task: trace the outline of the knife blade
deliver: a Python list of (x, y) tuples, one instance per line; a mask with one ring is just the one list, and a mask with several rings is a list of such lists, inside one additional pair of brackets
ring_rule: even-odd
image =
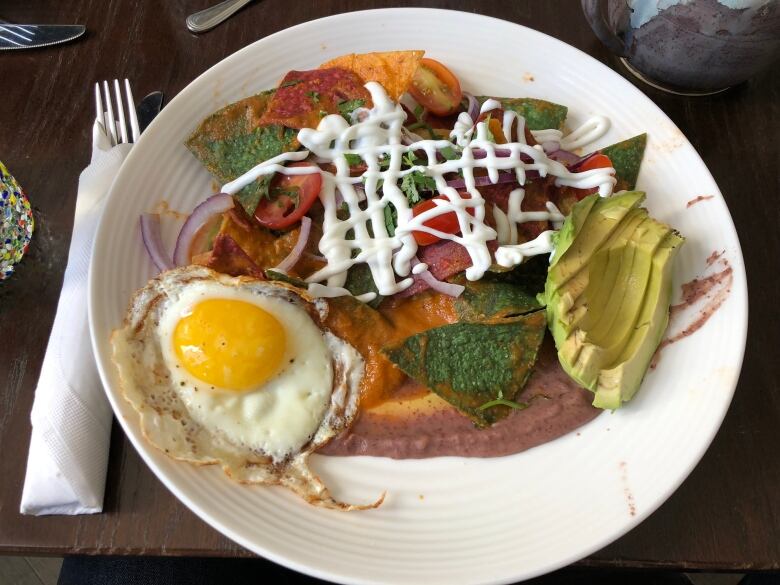
[(86, 30), (85, 25), (40, 25), (36, 24), (22, 25), (0, 23), (0, 50), (37, 48), (71, 41), (83, 35)]
[(163, 93), (160, 91), (155, 91), (144, 97), (139, 103), (136, 109), (139, 125), (140, 132), (142, 133), (153, 119), (161, 110), (163, 105), (164, 97)]

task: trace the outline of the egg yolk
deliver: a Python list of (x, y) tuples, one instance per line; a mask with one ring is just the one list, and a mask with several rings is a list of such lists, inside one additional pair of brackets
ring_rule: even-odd
[(278, 372), (285, 352), (286, 336), (284, 328), (272, 314), (253, 304), (243, 301), (223, 299), (209, 299), (199, 303), (177, 323), (173, 337), (174, 346), (177, 357), (191, 375), (211, 385), (236, 391), (241, 391), (260, 386)]

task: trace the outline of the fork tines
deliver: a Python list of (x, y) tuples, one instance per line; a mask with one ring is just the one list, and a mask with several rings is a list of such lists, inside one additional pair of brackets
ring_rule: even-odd
[[(140, 134), (134, 100), (129, 81), (125, 78), (124, 82), (127, 106), (127, 117), (125, 113), (125, 104), (123, 100), (119, 82), (116, 78), (113, 82), (114, 98), (113, 104), (108, 81), (103, 81), (102, 86), (103, 92), (101, 96), (101, 83), (95, 83), (96, 119), (101, 125), (113, 145), (123, 143), (136, 142)], [(128, 131), (127, 123), (129, 119), (130, 133)]]

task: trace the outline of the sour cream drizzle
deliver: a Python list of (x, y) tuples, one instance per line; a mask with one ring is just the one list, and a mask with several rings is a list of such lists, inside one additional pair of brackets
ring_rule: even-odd
[[(341, 115), (325, 115), (317, 129), (304, 128), (299, 131), (298, 140), (306, 150), (281, 154), (258, 165), (240, 177), (222, 187), (223, 192), (233, 195), (262, 176), (279, 172), (290, 175), (321, 172), (323, 180), (320, 198), (324, 208), (323, 233), (318, 248), (328, 263), (307, 279), (310, 294), (321, 298), (351, 294), (344, 288), (349, 268), (359, 263), (367, 263), (380, 296), (390, 296), (412, 285), (412, 274), (422, 274), (428, 267), (418, 263), (412, 270), (418, 246), (413, 236), (414, 231), (426, 232), (442, 239), (455, 241), (468, 250), (473, 265), (466, 270), (468, 280), (479, 280), (494, 262), (486, 243), (498, 239), (495, 261), (502, 266), (509, 267), (519, 264), (528, 256), (553, 252), (552, 230), (545, 231), (532, 242), (518, 243), (517, 224), (529, 221), (552, 221), (557, 228), (564, 217), (551, 202), (545, 211), (523, 212), (521, 206), (525, 192), (522, 187), (511, 191), (507, 213), (493, 206), (496, 231), (485, 222), (485, 202), (475, 185), (474, 169), (484, 169), (493, 184), (499, 180), (499, 171), (514, 171), (520, 186), (525, 184), (527, 170), (536, 170), (541, 177), (554, 176), (556, 184), (584, 189), (597, 187), (601, 196), (609, 196), (615, 183), (612, 169), (596, 169), (573, 174), (562, 164), (549, 158), (540, 145), (530, 146), (525, 142), (523, 117), (512, 111), (506, 110), (501, 121), (505, 137), (516, 137), (517, 141), (499, 145), (491, 141), (487, 123), (475, 123), (467, 113), (460, 114), (450, 135), (452, 141), (428, 139), (403, 144), (403, 125), (406, 115), (401, 106), (390, 99), (381, 85), (370, 81), (366, 86), (375, 107), (357, 111), (349, 124)], [(414, 217), (405, 195), (398, 186), (403, 177), (416, 171), (434, 179), (437, 193), (447, 197), (433, 200), (435, 207)], [(597, 116), (564, 138), (556, 129), (533, 134), (559, 144), (563, 148), (575, 148), (601, 137), (608, 128), (608, 119)], [(437, 216), (452, 212), (456, 214), (461, 234), (449, 234), (427, 227), (426, 222)], [(312, 167), (286, 167), (283, 163), (303, 160), (310, 156), (335, 166), (335, 173)], [(368, 168), (361, 177), (351, 177), (347, 154), (360, 156)], [(393, 236), (389, 235), (385, 223), (385, 209), (389, 204), (395, 208), (398, 223)], [(425, 163), (406, 169), (401, 168), (404, 154), (424, 152)], [(467, 196), (448, 185), (444, 175), (462, 173)], [(453, 142), (462, 149), (460, 159), (444, 160), (440, 151), (453, 147)], [(487, 99), (481, 108), (481, 113), (501, 108), (499, 101)], [(366, 303), (376, 297), (373, 292), (356, 297)], [(342, 220), (338, 213), (344, 203), (350, 216)]]

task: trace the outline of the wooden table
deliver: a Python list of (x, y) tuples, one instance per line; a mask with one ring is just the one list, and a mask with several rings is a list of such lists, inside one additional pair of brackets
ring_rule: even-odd
[[(482, 13), (516, 22), (557, 37), (620, 70), (617, 62), (593, 36), (575, 1), (463, 0), (382, 3), (376, 0), (335, 0), (311, 2), (280, 0), (256, 2), (206, 36), (192, 36), (183, 25), (186, 15), (213, 2), (206, 0), (60, 0), (3, 0), (0, 17), (16, 22), (85, 23), (89, 32), (79, 41), (53, 48), (0, 53), (0, 156), (28, 192), (36, 213), (37, 226), (30, 252), (12, 279), (0, 285), (0, 518), (0, 553), (51, 554), (119, 554), (249, 556), (247, 552), (204, 524), (176, 500), (143, 464), (118, 427), (113, 432), (104, 514), (91, 516), (30, 518), (17, 514), (30, 434), (29, 412), (61, 285), (71, 228), (79, 172), (88, 163), (93, 112), (91, 83), (120, 76), (132, 79), (137, 97), (160, 88), (170, 99), (207, 68), (256, 39), (304, 21), (335, 13), (393, 5), (421, 5)], [(778, 320), (780, 236), (778, 181), (780, 124), (780, 75), (778, 67), (725, 94), (703, 98), (670, 97), (640, 86), (684, 132), (707, 163), (728, 202), (742, 242), (748, 272), (751, 313), (746, 358), (736, 397), (720, 431), (701, 463), (667, 503), (631, 533), (580, 563), (589, 566), (729, 570), (780, 569), (780, 373)]]

